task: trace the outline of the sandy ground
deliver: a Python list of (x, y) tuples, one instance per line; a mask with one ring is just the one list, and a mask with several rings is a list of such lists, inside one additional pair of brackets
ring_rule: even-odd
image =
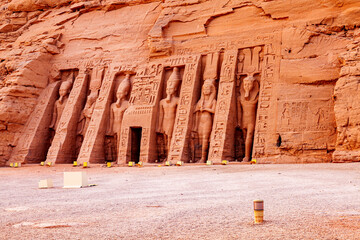
[[(179, 167), (150, 167), (136, 168), (122, 167), (106, 168), (98, 166), (87, 169), (75, 168), (68, 165), (58, 165), (54, 167), (26, 166), (17, 169), (9, 168), (0, 168), (0, 239), (228, 239), (360, 239), (360, 163), (345, 164), (272, 165), (183, 166)], [(63, 189), (63, 171), (87, 171), (89, 182), (98, 186), (79, 189)], [(261, 225), (253, 225), (253, 217), (252, 200), (260, 198), (265, 201), (265, 223)], [(52, 177), (55, 189), (37, 189), (38, 180)]]

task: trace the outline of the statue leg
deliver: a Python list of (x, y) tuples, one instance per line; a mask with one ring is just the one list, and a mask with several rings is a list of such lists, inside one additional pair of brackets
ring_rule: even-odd
[(169, 136), (167, 134), (163, 134), (164, 138), (164, 143), (165, 149), (166, 159), (165, 157), (164, 161), (168, 161), (167, 160), (169, 153), (170, 147), (169, 140)]
[(198, 162), (204, 163), (206, 162), (208, 153), (209, 146), (209, 142), (210, 136), (211, 131), (207, 131), (203, 133), (201, 141), (202, 145), (202, 151), (201, 160)]
[(245, 144), (245, 156), (243, 160), (243, 162), (247, 162), (250, 161), (251, 157), (251, 153), (253, 141), (254, 133), (254, 128), (250, 127), (252, 128), (247, 129), (246, 133)]
[(172, 135), (169, 135), (167, 141), (168, 141), (167, 144), (167, 157), (169, 155), (171, 143)]

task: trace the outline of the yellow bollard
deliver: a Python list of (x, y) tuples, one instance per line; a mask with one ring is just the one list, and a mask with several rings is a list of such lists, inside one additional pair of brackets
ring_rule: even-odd
[(10, 163), (10, 167), (14, 167), (14, 164), (12, 163)]
[(40, 164), (42, 166), (46, 165), (44, 164), (46, 163), (42, 161)]
[(88, 168), (89, 167), (89, 163), (88, 162), (84, 162), (83, 164), (83, 168)]
[(208, 160), (206, 161), (206, 165), (213, 165), (212, 161)]
[(256, 164), (257, 163), (256, 159), (252, 159), (250, 163), (252, 164)]
[(47, 162), (46, 166), (47, 165), (49, 168), (52, 164), (52, 162)]
[(223, 165), (227, 165), (228, 163), (228, 161), (226, 160), (222, 160), (221, 164)]
[(133, 167), (134, 166), (134, 162), (130, 161), (128, 164), (129, 167)]
[(182, 166), (183, 164), (183, 162), (181, 161), (177, 161), (176, 166)]
[(262, 200), (255, 200), (253, 201), (254, 205), (254, 223), (257, 224), (263, 223), (264, 209), (264, 201)]
[(19, 165), (18, 163), (14, 163), (14, 167), (16, 168), (20, 166)]
[(107, 162), (107, 167), (110, 168), (112, 167), (112, 162)]
[(78, 165), (77, 161), (74, 161), (73, 163), (73, 167), (79, 166)]
[(171, 165), (169, 161), (166, 161), (165, 164), (165, 166), (170, 166)]

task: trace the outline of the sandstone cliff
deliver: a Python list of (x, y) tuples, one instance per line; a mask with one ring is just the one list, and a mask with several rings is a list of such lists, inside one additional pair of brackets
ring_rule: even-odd
[[(360, 53), (360, 4), (358, 0), (301, 0), (297, 1), (279, 0), (98, 0), (89, 1), (17, 0), (1, 0), (0, 8), (0, 165), (4, 165), (9, 159), (15, 147), (24, 135), (26, 125), (39, 102), (39, 97), (49, 85), (63, 79), (65, 71), (83, 66), (105, 66), (109, 63), (127, 66), (138, 74), (142, 66), (156, 62), (163, 62), (173, 57), (197, 56), (217, 52), (222, 54), (219, 61), (224, 63), (227, 50), (264, 46), (259, 61), (268, 61), (273, 56), (273, 67), (264, 73), (269, 74), (269, 85), (261, 85), (259, 105), (254, 141), (253, 155), (263, 162), (279, 163), (294, 162), (360, 161), (359, 107)], [(228, 146), (222, 153), (222, 158), (231, 158), (234, 154), (234, 146)], [(227, 105), (237, 105), (231, 100)], [(234, 123), (230, 132), (236, 131)], [(229, 114), (229, 119), (236, 117)]]

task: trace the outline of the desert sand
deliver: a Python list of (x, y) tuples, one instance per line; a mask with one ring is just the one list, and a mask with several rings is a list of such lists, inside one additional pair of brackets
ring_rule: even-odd
[[(18, 168), (0, 168), (0, 239), (360, 239), (360, 163), (341, 164), (267, 165), (196, 165), (176, 167), (119, 167), (107, 168), (97, 165), (87, 169), (75, 168), (70, 165), (57, 165), (53, 167), (45, 167), (29, 165)], [(97, 186), (78, 189), (63, 189), (63, 171), (86, 171), (89, 179), (89, 183)], [(252, 200), (261, 198), (265, 202), (265, 222), (261, 225), (253, 225), (253, 211)], [(54, 189), (37, 189), (38, 180), (50, 177), (54, 183)]]

